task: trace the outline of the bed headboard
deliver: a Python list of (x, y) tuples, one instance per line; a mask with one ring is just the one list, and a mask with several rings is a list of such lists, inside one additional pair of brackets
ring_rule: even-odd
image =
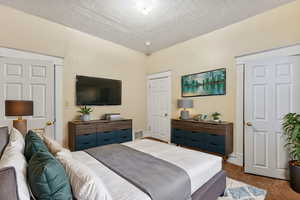
[(9, 139), (8, 131), (8, 127), (0, 127), (0, 158), (2, 155), (3, 151), (7, 144)]

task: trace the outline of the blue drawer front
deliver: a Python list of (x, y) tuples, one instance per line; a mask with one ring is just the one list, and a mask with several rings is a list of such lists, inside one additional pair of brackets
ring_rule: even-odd
[(97, 134), (95, 133), (90, 133), (92, 134), (88, 134), (76, 136), (76, 150), (81, 150), (94, 147), (97, 146)]
[(189, 132), (179, 129), (173, 129), (172, 134), (171, 142), (176, 144), (183, 145), (185, 144), (185, 138), (188, 133)]
[(211, 151), (216, 153), (225, 154), (225, 136), (209, 134), (208, 136), (207, 145), (207, 150)]
[(208, 141), (210, 142), (214, 142), (216, 144), (221, 145), (225, 145), (225, 136), (222, 135), (208, 134)]
[(207, 143), (207, 148), (205, 148), (209, 151), (221, 154), (225, 154), (225, 146), (221, 145), (218, 145), (212, 142), (208, 144)]
[(117, 136), (116, 138), (117, 132), (113, 131), (111, 132), (102, 132), (97, 134), (97, 146), (106, 145), (111, 144), (118, 143)]
[(188, 146), (195, 147), (199, 148), (204, 149), (206, 148), (207, 140), (207, 135), (206, 133), (196, 132), (189, 132), (187, 135), (187, 141), (186, 141)]
[(122, 130), (116, 131), (117, 133), (117, 137), (118, 143), (122, 143), (130, 141), (132, 141), (132, 129), (124, 129)]

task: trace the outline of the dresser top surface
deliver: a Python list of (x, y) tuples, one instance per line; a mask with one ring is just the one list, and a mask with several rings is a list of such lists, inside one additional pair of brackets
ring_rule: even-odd
[(110, 123), (125, 122), (130, 122), (133, 120), (131, 119), (123, 119), (119, 120), (92, 120), (86, 121), (76, 120), (68, 122), (71, 123), (75, 125), (82, 125), (89, 124), (104, 123)]
[(234, 123), (230, 122), (224, 121), (219, 122), (211, 121), (213, 120), (203, 121), (199, 121), (191, 119), (187, 120), (176, 119), (172, 119), (172, 121), (186, 122), (201, 123), (209, 124), (220, 125), (230, 125)]

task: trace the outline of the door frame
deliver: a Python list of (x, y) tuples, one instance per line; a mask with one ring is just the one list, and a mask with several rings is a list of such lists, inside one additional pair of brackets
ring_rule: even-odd
[[(147, 123), (146, 132), (145, 136), (151, 136), (150, 133), (150, 120), (149, 122), (150, 114), (150, 105), (149, 100), (150, 90), (150, 80), (164, 78), (168, 78), (168, 87), (170, 96), (169, 99), (170, 99), (168, 107), (168, 114), (170, 122), (168, 127), (170, 134), (170, 140), (171, 140), (171, 127), (172, 109), (172, 71), (170, 70), (166, 71), (151, 74), (147, 75)], [(170, 143), (171, 141), (167, 141)]]
[[(245, 105), (244, 99), (245, 81), (245, 64), (250, 61), (269, 58), (274, 57), (284, 57), (291, 56), (300, 55), (300, 44), (294, 44), (296, 45), (291, 45), (264, 51), (248, 54), (235, 57), (236, 63), (237, 72), (236, 85), (236, 108), (235, 131), (237, 133), (243, 133), (241, 134), (236, 134), (235, 143), (235, 147), (242, 145), (243, 152), (235, 152), (231, 159), (232, 162), (241, 166), (245, 166), (245, 151), (244, 147), (245, 139), (244, 135), (245, 135), (244, 109)], [(242, 139), (243, 143), (241, 145), (240, 142)], [(239, 148), (234, 148), (237, 149)]]
[(58, 141), (59, 143), (63, 144), (64, 135), (63, 132), (63, 74), (64, 58), (40, 54), (41, 53), (36, 53), (27, 51), (19, 50), (10, 48), (0, 47), (0, 57), (5, 57), (21, 59), (25, 59), (36, 60), (52, 62), (54, 65), (54, 110), (55, 124), (54, 139)]

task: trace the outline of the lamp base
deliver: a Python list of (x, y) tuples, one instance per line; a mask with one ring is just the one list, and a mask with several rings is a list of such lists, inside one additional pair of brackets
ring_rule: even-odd
[(20, 133), (23, 133), (21, 134), (26, 135), (27, 131), (27, 120), (25, 119), (19, 119), (17, 120), (13, 120), (13, 127), (20, 131)]
[(181, 112), (180, 119), (184, 120), (188, 120), (189, 118), (189, 111), (185, 110), (182, 110)]

